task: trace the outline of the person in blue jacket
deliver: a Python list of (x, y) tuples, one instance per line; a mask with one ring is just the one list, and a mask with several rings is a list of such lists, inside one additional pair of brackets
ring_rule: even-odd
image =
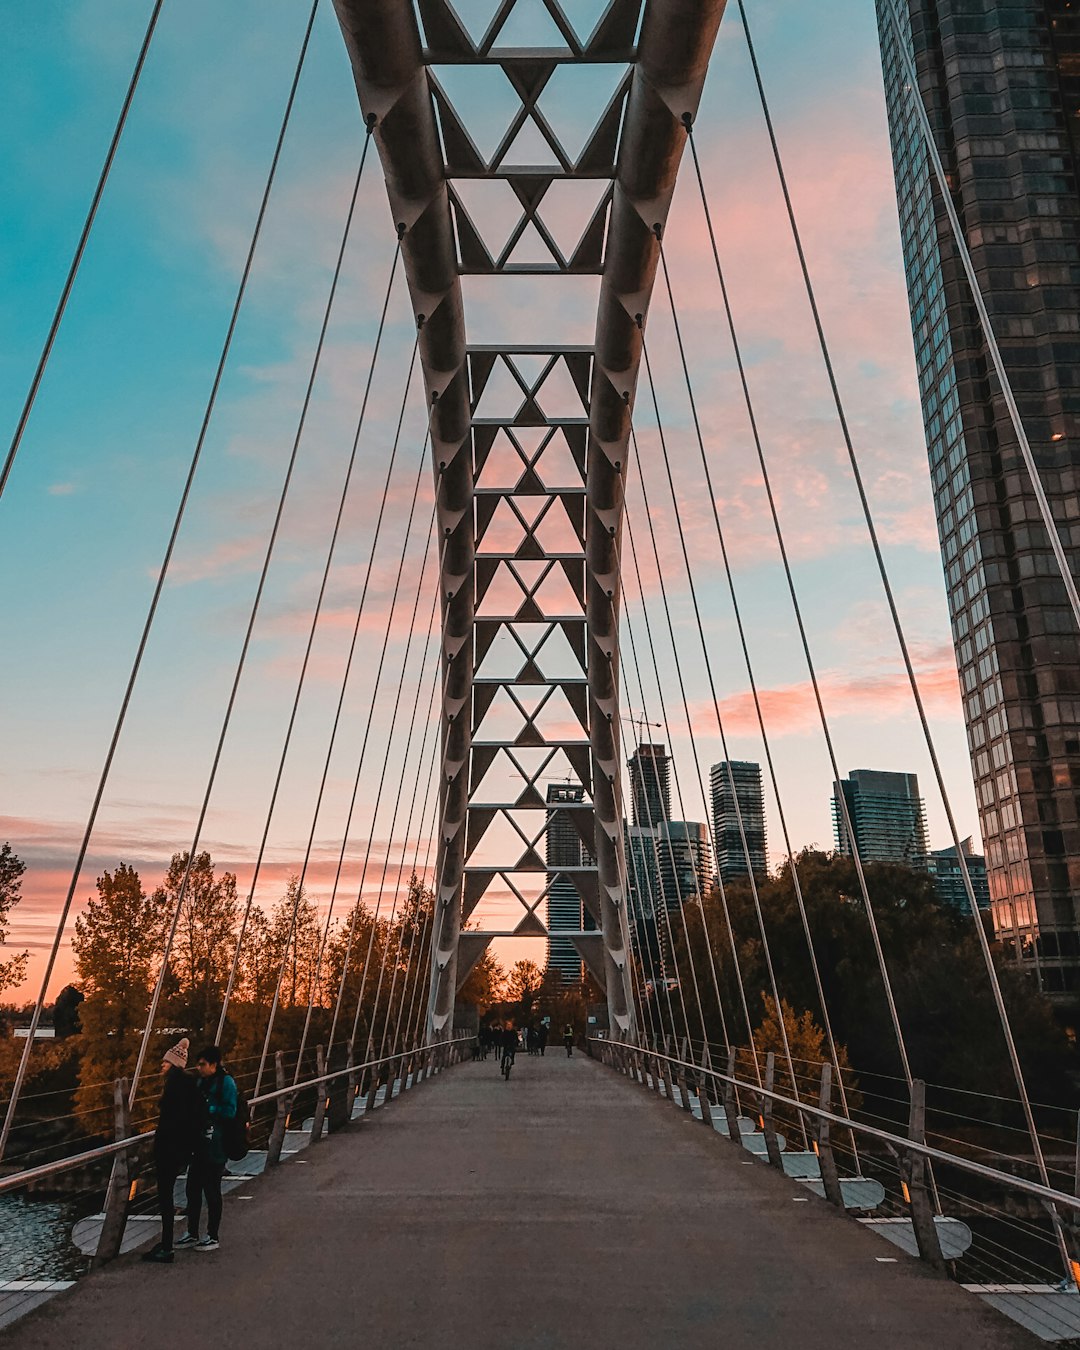
[[(207, 1124), (189, 1168), (186, 1190), (188, 1231), (176, 1244), (177, 1248), (193, 1248), (202, 1252), (216, 1251), (220, 1246), (219, 1235), (222, 1207), (221, 1185), (227, 1162), (224, 1123), (236, 1117), (238, 1106), (238, 1093), (235, 1081), (222, 1067), (220, 1047), (211, 1044), (201, 1051), (197, 1059), (198, 1083), (206, 1102)], [(202, 1202), (205, 1197), (207, 1207), (207, 1236), (199, 1237)]]

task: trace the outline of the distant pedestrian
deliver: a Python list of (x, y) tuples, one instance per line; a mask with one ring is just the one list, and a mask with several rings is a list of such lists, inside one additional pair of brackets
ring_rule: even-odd
[(548, 1035), (548, 1027), (546, 1023), (542, 1023), (537, 1033), (537, 1038), (540, 1057), (544, 1056)]
[[(223, 1205), (221, 1187), (228, 1157), (226, 1138), (227, 1123), (236, 1118), (239, 1098), (235, 1080), (222, 1068), (220, 1047), (213, 1045), (204, 1048), (197, 1058), (198, 1084), (205, 1102), (205, 1125), (189, 1167), (186, 1191), (187, 1205), (187, 1233), (175, 1244), (181, 1248), (192, 1248), (204, 1252), (217, 1250)], [(203, 1198), (207, 1204), (207, 1236), (200, 1238), (199, 1233)]]
[(572, 1057), (572, 1053), (574, 1041), (574, 1030), (572, 1024), (567, 1024), (564, 1030), (563, 1036), (563, 1040), (567, 1053), (567, 1057)]
[(184, 1038), (162, 1056), (162, 1092), (159, 1104), (159, 1118), (154, 1137), (153, 1153), (161, 1226), (161, 1240), (141, 1259), (154, 1263), (173, 1263), (174, 1191), (176, 1180), (190, 1163), (203, 1132), (206, 1115), (205, 1102), (197, 1084), (186, 1072), (189, 1049), (189, 1039)]

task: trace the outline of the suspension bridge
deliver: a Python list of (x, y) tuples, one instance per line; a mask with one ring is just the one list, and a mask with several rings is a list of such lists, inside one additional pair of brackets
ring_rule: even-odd
[[(753, 7), (716, 0), (336, 0), (304, 6), (251, 228), (235, 253), (235, 292), (208, 367), (208, 387), (95, 771), (4, 1088), (0, 1149), (0, 1245), (0, 1326), (11, 1345), (136, 1343), (167, 1330), (177, 1345), (204, 1341), (209, 1307), (220, 1334), (334, 1338), (363, 1330), (389, 1344), (570, 1345), (716, 1344), (1028, 1345), (1080, 1339), (1080, 1140), (1075, 1109), (1034, 1096), (1016, 1019), (1018, 999), (984, 919), (859, 452), (754, 39)], [(846, 871), (824, 884), (790, 828), (800, 811), (754, 646), (754, 620), (724, 517), (727, 430), (717, 431), (699, 317), (669, 240), (690, 210), (703, 247), (694, 292), (711, 289), (710, 344), (723, 342), (782, 590), (790, 658), (805, 685), (829, 790), (843, 778), (834, 692), (816, 657), (818, 606), (805, 604), (783, 489), (732, 292), (701, 110), (716, 43), (732, 31), (746, 64), (845, 475), (918, 738), (956, 854), (966, 912), (949, 920), (984, 1015), (978, 1043), (958, 1046), (948, 1021), (922, 1018), (896, 948), (924, 893), (862, 856), (846, 793), (835, 793)], [(217, 697), (200, 705), (190, 827), (160, 889), (147, 896), (135, 872), (110, 864), (85, 905), (115, 776), (145, 724), (144, 690), (167, 675), (155, 643), (200, 505), (199, 489), (269, 235), (312, 52), (331, 38), (352, 72), (355, 160), (316, 318), (264, 531), (246, 555), (255, 582), (229, 616), (229, 669)], [(210, 1285), (195, 1253), (158, 1272), (132, 1260), (161, 1236), (150, 1156), (159, 1058), (179, 1034), (219, 1044), (251, 1110), (250, 1150), (225, 1173), (225, 1235)], [(0, 475), (0, 531), (33, 461), (65, 334), (155, 58), (177, 16), (160, 0), (151, 8), (106, 157)], [(572, 1025), (578, 1053), (520, 1054), (506, 1081), (478, 1051), (475, 984), (513, 946), (569, 953), (581, 982), (552, 996)], [(315, 425), (320, 483), (337, 474), (301, 549), (315, 573), (280, 707), (254, 721), (244, 714), (268, 625), (279, 619), (295, 498)], [(778, 872), (763, 877), (733, 766), (747, 723), (760, 752), (780, 834)], [(215, 874), (207, 851), (217, 803), (252, 754), (244, 795), (258, 799), (238, 874)], [(66, 972), (86, 985), (78, 1084), (43, 1078)], [(370, 339), (343, 377), (334, 338), (360, 232)], [(725, 887), (709, 808), (709, 744), (725, 765), (742, 880)], [(330, 468), (320, 381), (347, 381), (351, 422)], [(980, 1057), (985, 1040), (999, 1066), (982, 1087), (927, 1079), (927, 1065)], [(281, 816), (303, 839), (284, 899), (269, 917), (259, 903), (282, 873)], [(886, 1072), (847, 1057), (860, 1017), (888, 1044)], [(823, 927), (823, 883), (859, 942), (865, 969)], [(935, 147), (913, 63), (905, 94), (929, 164)], [(881, 0), (882, 42), (911, 47), (906, 7)], [(670, 820), (665, 745), (688, 747), (670, 766), (680, 822)], [(732, 730), (731, 671), (748, 701)], [(497, 311), (513, 336), (474, 332)], [(718, 593), (727, 607), (722, 639), (710, 609)]]

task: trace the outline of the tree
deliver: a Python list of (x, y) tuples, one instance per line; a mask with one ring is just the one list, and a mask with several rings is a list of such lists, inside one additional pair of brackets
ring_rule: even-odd
[(457, 997), (458, 1001), (475, 1006), (481, 1016), (502, 998), (506, 979), (505, 972), (489, 948), (485, 948), (484, 952), (477, 961), (459, 990)]
[(506, 981), (506, 989), (507, 997), (520, 1005), (522, 1016), (528, 1018), (544, 980), (543, 972), (537, 964), (530, 960), (518, 960), (512, 966)]
[[(781, 999), (783, 1034), (775, 1002), (770, 995), (762, 995), (766, 1015), (754, 1032), (754, 1044), (760, 1066), (770, 1051), (775, 1055), (774, 1089), (779, 1093), (816, 1105), (819, 1096), (821, 1064), (831, 1060), (824, 1030), (818, 1026), (809, 1010), (797, 1013), (786, 999)], [(854, 1112), (861, 1107), (862, 1101), (844, 1046), (836, 1046), (836, 1057), (846, 1093), (848, 1111)], [(749, 1054), (744, 1051), (738, 1056), (739, 1072), (748, 1079), (754, 1073)], [(778, 1109), (777, 1118), (792, 1128), (795, 1124), (793, 1113)], [(788, 1068), (785, 1046), (785, 1035), (795, 1077), (794, 1084)]]
[(58, 1041), (78, 1034), (81, 1029), (79, 1009), (85, 997), (82, 991), (72, 984), (68, 984), (60, 991), (55, 1001), (53, 1014), (55, 1036)]
[(154, 895), (154, 902), (171, 915), (180, 904), (170, 962), (171, 972), (175, 980), (175, 992), (170, 1001), (170, 1014), (174, 1021), (198, 1031), (212, 1026), (222, 1001), (235, 945), (239, 909), (234, 874), (227, 872), (216, 878), (210, 854), (204, 851), (193, 860), (181, 902), (180, 893), (189, 859), (188, 852), (174, 854), (164, 880)]
[(321, 928), (317, 909), (300, 885), (299, 876), (290, 877), (284, 894), (275, 906), (270, 922), (270, 945), (278, 960), (278, 966), (281, 971), (280, 1004), (284, 1007), (306, 1006), (317, 997), (318, 959), (321, 942)]
[(156, 895), (146, 897), (137, 870), (121, 862), (113, 874), (106, 871), (97, 881), (97, 898), (90, 898), (84, 912), (76, 920), (73, 947), (76, 969), (86, 996), (80, 1010), (81, 1032), (78, 1110), (106, 1107), (112, 1101), (112, 1079), (129, 1073), (133, 1066), (150, 1001), (166, 927), (166, 913)]
[[(1016, 1097), (1016, 1087), (1007, 1058), (976, 933), (970, 917), (939, 903), (931, 877), (896, 864), (867, 864), (865, 875), (913, 1075), (933, 1084), (974, 1092), (970, 1112), (1014, 1121), (1015, 1111), (1002, 1102)], [(885, 1085), (903, 1075), (897, 1045), (859, 881), (851, 857), (807, 849), (795, 858), (834, 1037), (846, 1048), (868, 1100), (877, 1091), (872, 1109), (902, 1124), (903, 1107), (889, 1100)], [(1066, 1105), (1075, 1058), (1046, 998), (994, 953), (1032, 1098), (1052, 1104)], [(779, 991), (793, 1009), (808, 1010), (816, 1027), (824, 1024), (788, 862), (757, 886)], [(688, 905), (685, 911), (710, 1041), (723, 1042), (724, 1027), (709, 980), (701, 974), (710, 967), (704, 944), (712, 944), (728, 1036), (745, 1048), (748, 1038), (723, 906), (715, 891), (700, 905)], [(752, 894), (747, 883), (733, 882), (726, 887), (726, 902), (752, 1024), (759, 1029), (764, 1021), (769, 980)], [(675, 932), (679, 969), (688, 970), (682, 932)], [(654, 1013), (662, 1018), (660, 1003), (654, 1000)]]
[[(6, 945), (12, 910), (21, 898), (21, 878), (26, 869), (25, 864), (14, 852), (6, 841), (0, 848), (0, 949)], [(25, 977), (29, 956), (28, 952), (23, 951), (0, 963), (0, 993), (21, 984)]]

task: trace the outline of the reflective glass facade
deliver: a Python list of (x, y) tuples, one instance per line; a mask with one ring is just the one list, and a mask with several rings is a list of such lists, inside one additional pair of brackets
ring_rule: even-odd
[[(1012, 956), (1029, 967), (1049, 993), (1080, 995), (1080, 640), (988, 355), (916, 122), (887, 0), (877, 1), (893, 156), (922, 407), (995, 927)], [(1080, 200), (1077, 190), (1080, 96), (1080, 8), (1066, 0), (900, 0), (896, 6), (1001, 351), (1063, 542), (1075, 568), (1080, 531)]]
[(547, 969), (557, 970), (565, 983), (578, 984), (583, 978), (582, 958), (571, 939), (558, 934), (595, 929), (595, 923), (583, 905), (580, 894), (571, 876), (558, 873), (559, 868), (578, 869), (592, 865), (591, 855), (584, 846), (568, 806), (580, 807), (585, 800), (584, 788), (577, 784), (549, 784), (546, 791), (547, 819), (545, 861), (549, 870), (547, 905), (547, 926), (549, 934), (547, 956)]
[(927, 834), (924, 803), (920, 795), (917, 775), (874, 770), (853, 770), (847, 778), (834, 785), (833, 810), (834, 832), (838, 851), (847, 854), (853, 853), (840, 803), (840, 792), (844, 796), (859, 855), (863, 862), (892, 863), (925, 870), (927, 855)]
[(723, 882), (748, 875), (747, 856), (755, 877), (764, 877), (767, 872), (766, 827), (761, 769), (759, 763), (746, 761), (724, 761), (712, 766), (710, 772), (711, 800), (717, 871)]

